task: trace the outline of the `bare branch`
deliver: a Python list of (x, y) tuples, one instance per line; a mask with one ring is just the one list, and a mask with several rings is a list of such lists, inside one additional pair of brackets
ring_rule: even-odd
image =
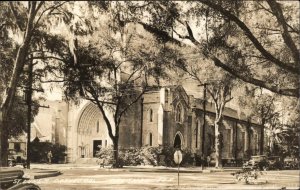
[(178, 35), (179, 38), (184, 39), (190, 39), (190, 37), (188, 36), (184, 36), (180, 34), (174, 29), (172, 27), (172, 31), (177, 35)]
[[(35, 24), (35, 26), (37, 26), (41, 18), (46, 12), (50, 10), (50, 12), (51, 12), (56, 9), (60, 7), (68, 1), (66, 1), (61, 3), (60, 4), (51, 6), (47, 8), (43, 11), (42, 12), (39, 16)], [(40, 6), (41, 8), (41, 4), (39, 4)]]
[(130, 103), (121, 111), (119, 115), (119, 119), (117, 120), (120, 120), (122, 115), (126, 112), (129, 108), (130, 107), (138, 101), (146, 91), (146, 89), (143, 89), (141, 93)]
[[(276, 14), (262, 5), (259, 1), (256, 2), (259, 4), (260, 8), (266, 11), (274, 16), (276, 16)], [(285, 23), (287, 27), (288, 27), (292, 30), (290, 32), (296, 33), (299, 34), (299, 30), (296, 29), (291, 26), (290, 24), (286, 23)]]
[(140, 71), (146, 67), (147, 66), (143, 66), (145, 67), (139, 68), (133, 71), (127, 79), (125, 83), (128, 83), (134, 75), (135, 74), (139, 71)]
[(40, 1), (40, 2), (35, 10), (34, 17), (35, 17), (38, 12), (42, 6), (42, 4), (43, 6), (45, 2), (44, 1)]
[(52, 56), (35, 56), (37, 57), (32, 57), (27, 59), (27, 60), (42, 59), (54, 59), (64, 62), (65, 62), (67, 61), (63, 59), (58, 57)]
[(258, 1), (256, 2), (260, 7), (260, 8), (264, 10), (273, 15), (275, 14), (270, 10), (264, 6)]
[(67, 82), (67, 80), (50, 80), (42, 81), (42, 80), (39, 82), (44, 83), (56, 83)]
[[(256, 27), (255, 28), (263, 30), (272, 31), (277, 32), (281, 32), (281, 30), (279, 29), (269, 28), (258, 26)], [(299, 34), (299, 31), (298, 31), (290, 26), (290, 25), (286, 23), (286, 25), (292, 30), (287, 31), (289, 32), (293, 32), (294, 33)], [(274, 34), (273, 32), (272, 34)]]

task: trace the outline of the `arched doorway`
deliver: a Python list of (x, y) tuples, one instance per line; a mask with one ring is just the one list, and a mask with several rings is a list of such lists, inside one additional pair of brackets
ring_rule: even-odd
[(181, 149), (182, 147), (182, 141), (183, 143), (182, 134), (179, 132), (177, 132), (174, 139), (174, 148), (176, 148)]
[(100, 150), (100, 147), (106, 147), (109, 140), (108, 134), (105, 122), (103, 121), (101, 113), (96, 105), (92, 103), (88, 103), (83, 109), (83, 110), (80, 114), (79, 121), (78, 119), (77, 138), (77, 153), (79, 158), (89, 158), (96, 157), (97, 152)]

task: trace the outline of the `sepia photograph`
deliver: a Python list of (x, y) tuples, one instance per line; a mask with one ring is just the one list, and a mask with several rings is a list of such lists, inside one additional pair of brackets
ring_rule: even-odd
[(213, 0), (179, 1), (164, 0), (156, 1), (101, 1), (0, 1), (0, 189), (15, 190), (87, 190), (91, 189), (110, 190), (181, 190), (230, 189), (300, 190), (299, 162), (300, 126), (300, 4), (297, 0)]

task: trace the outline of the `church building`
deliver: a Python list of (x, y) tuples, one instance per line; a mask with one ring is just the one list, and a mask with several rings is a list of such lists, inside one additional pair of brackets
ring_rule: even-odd
[[(214, 146), (214, 122), (215, 112), (213, 103), (207, 101), (205, 112), (203, 108), (203, 100), (187, 94), (185, 90), (182, 86), (170, 86), (166, 87), (153, 89), (145, 93), (139, 101), (133, 105), (129, 111), (123, 116), (120, 127), (119, 148), (126, 149), (134, 147), (149, 146), (168, 146), (177, 147), (190, 150), (194, 153), (200, 155), (209, 155), (213, 154)], [(112, 141), (109, 137), (107, 127), (97, 106), (88, 101), (83, 100), (77, 105), (63, 101), (49, 101), (43, 102), (51, 108), (41, 108), (32, 125), (32, 140), (36, 137), (47, 139), (54, 143), (59, 143), (67, 146), (67, 162), (75, 162), (81, 158), (94, 158), (99, 146), (106, 147), (112, 145)], [(223, 120), (219, 130), (222, 136), (222, 159), (232, 160), (245, 159), (250, 151), (253, 156), (259, 153), (259, 143), (261, 139), (261, 130), (259, 122), (247, 119), (245, 115), (239, 114), (236, 110), (226, 107), (223, 113)], [(204, 124), (204, 113), (205, 115), (205, 127)]]

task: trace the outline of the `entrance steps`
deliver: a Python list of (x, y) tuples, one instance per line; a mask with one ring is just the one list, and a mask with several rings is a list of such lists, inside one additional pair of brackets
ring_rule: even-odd
[(80, 158), (76, 160), (75, 163), (76, 164), (93, 164), (97, 165), (97, 162), (98, 158)]

